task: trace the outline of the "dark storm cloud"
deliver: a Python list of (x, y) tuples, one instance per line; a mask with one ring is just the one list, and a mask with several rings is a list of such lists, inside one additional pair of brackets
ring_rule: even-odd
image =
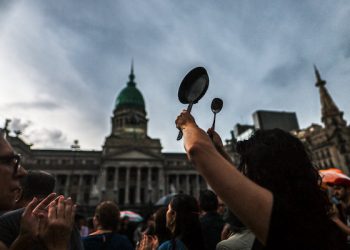
[(32, 102), (15, 102), (10, 104), (4, 105), (7, 107), (5, 108), (14, 109), (28, 109), (47, 110), (54, 110), (60, 108), (60, 105), (54, 102), (50, 101), (36, 101)]
[(36, 144), (40, 145), (44, 145), (50, 148), (62, 148), (62, 145), (69, 145), (66, 135), (62, 131), (58, 129), (53, 129), (41, 128), (36, 125), (33, 121), (28, 120), (24, 120), (20, 118), (16, 118), (11, 119), (10, 124), (10, 129), (11, 133), (21, 132), (20, 133), (21, 138), (28, 143), (32, 144), (32, 146), (36, 147)]
[(23, 121), (19, 118), (14, 118), (12, 119), (11, 119), (10, 123), (10, 127), (11, 131), (21, 131), (21, 133), (26, 132), (25, 130), (33, 123), (30, 121)]
[(218, 118), (218, 129), (226, 139), (235, 122), (251, 122), (251, 114), (258, 109), (268, 109), (296, 111), (302, 127), (319, 121), (319, 102), (312, 65), (317, 64), (323, 76), (332, 83), (328, 87), (347, 116), (350, 111), (346, 105), (347, 96), (343, 93), (349, 92), (348, 82), (350, 78), (349, 59), (350, 9), (347, 1), (320, 2), (316, 1), (214, 1), (168, 1), (156, 0), (106, 1), (102, 3), (94, 1), (50, 1), (38, 0), (29, 2), (17, 1), (4, 11), (6, 21), (0, 28), (5, 35), (4, 48), (26, 66), (19, 69), (28, 73), (29, 88), (54, 97), (52, 109), (63, 112), (71, 111), (65, 120), (67, 129), (72, 129), (68, 142), (73, 140), (75, 136), (90, 141), (90, 145), (99, 148), (103, 139), (110, 131), (110, 121), (116, 96), (126, 86), (132, 57), (134, 61), (137, 86), (144, 95), (149, 121), (149, 132), (151, 136), (161, 138), (165, 150), (181, 150), (181, 146), (175, 139), (177, 132), (174, 125), (175, 117), (184, 106), (177, 101), (177, 89), (184, 75), (193, 67), (200, 65), (207, 67), (210, 77), (210, 84), (207, 94), (192, 111), (201, 126), (209, 127), (212, 120), (210, 104), (212, 98), (219, 97), (224, 100), (224, 107)]
[(295, 84), (296, 79), (298, 79), (300, 74), (311, 73), (311, 70), (310, 63), (303, 59), (297, 60), (291, 61), (282, 65), (276, 65), (272, 70), (268, 71), (262, 82), (267, 85), (271, 85), (274, 87), (278, 88), (282, 88)]
[(66, 137), (62, 131), (55, 129), (51, 130), (43, 128), (41, 129), (34, 129), (27, 133), (26, 139), (32, 143), (34, 147), (38, 144), (40, 145), (44, 145), (48, 148), (62, 148), (62, 145), (69, 145), (69, 144)]

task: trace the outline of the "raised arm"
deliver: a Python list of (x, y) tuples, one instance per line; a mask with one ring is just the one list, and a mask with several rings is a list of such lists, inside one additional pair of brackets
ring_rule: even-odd
[(209, 184), (228, 206), (254, 233), (260, 242), (266, 243), (268, 233), (273, 201), (273, 196), (270, 191), (256, 184), (244, 176), (228, 161), (217, 151), (210, 138), (203, 130), (198, 127), (193, 118), (187, 111), (183, 111), (176, 119), (176, 127), (182, 129), (184, 138), (184, 146), (188, 157), (202, 176), (204, 177)]

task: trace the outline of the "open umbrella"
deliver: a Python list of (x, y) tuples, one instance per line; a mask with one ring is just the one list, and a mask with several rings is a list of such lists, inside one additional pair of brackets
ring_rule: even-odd
[(143, 221), (143, 220), (142, 216), (132, 211), (121, 211), (120, 214), (121, 219), (123, 219), (128, 218), (130, 220), (128, 221), (135, 222), (139, 222)]
[(155, 204), (155, 206), (168, 206), (173, 197), (177, 194), (176, 193), (172, 193), (167, 195), (166, 195), (160, 198)]
[(339, 169), (334, 168), (330, 168), (332, 169), (320, 170), (319, 172), (322, 178), (322, 183), (329, 184), (334, 184), (337, 182), (339, 182), (339, 180), (350, 181), (350, 178), (346, 175)]

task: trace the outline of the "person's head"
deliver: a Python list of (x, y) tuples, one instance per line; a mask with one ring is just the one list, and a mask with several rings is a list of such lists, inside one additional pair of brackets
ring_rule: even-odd
[(199, 201), (200, 208), (205, 212), (213, 212), (217, 210), (218, 208), (218, 200), (217, 196), (213, 191), (209, 190), (204, 190), (200, 192)]
[(28, 171), (28, 174), (20, 180), (21, 188), (21, 194), (19, 198), (16, 202), (16, 207), (18, 208), (26, 206), (34, 197), (41, 199), (45, 198), (48, 195), (54, 191), (55, 185), (55, 180), (54, 176), (47, 172), (43, 171)]
[(317, 170), (313, 167), (305, 148), (301, 141), (289, 133), (279, 129), (274, 129), (270, 130), (258, 130), (250, 139), (243, 141), (237, 143), (237, 151), (240, 156), (240, 160), (239, 169), (249, 178), (258, 184), (274, 192), (282, 192), (294, 186), (298, 186), (300, 182), (307, 183), (311, 185), (318, 185), (320, 180)]
[(163, 242), (170, 239), (171, 237), (170, 231), (169, 230), (166, 225), (166, 221), (167, 207), (160, 207), (155, 213), (154, 219), (155, 225), (155, 235), (156, 235), (158, 239), (159, 245)]
[(347, 205), (350, 201), (350, 180), (342, 178), (338, 178), (340, 179), (336, 179), (333, 184), (332, 191), (333, 196), (339, 201), (340, 201)]
[(87, 226), (89, 230), (89, 234), (93, 233), (93, 231), (94, 233), (96, 229), (93, 221), (94, 221), (93, 217), (88, 217), (87, 220)]
[(183, 242), (184, 242), (188, 249), (203, 249), (203, 242), (200, 223), (199, 220), (199, 206), (196, 199), (190, 195), (184, 194), (179, 194), (174, 196), (169, 205), (166, 215), (166, 224), (172, 235), (172, 237), (180, 237)]
[(302, 142), (291, 134), (280, 129), (274, 129), (270, 130), (258, 130), (250, 139), (243, 141), (237, 143), (237, 151), (240, 156), (240, 161), (239, 168), (243, 174), (259, 185), (282, 197), (290, 203), (291, 207), (303, 205), (305, 209), (316, 209), (319, 214), (325, 215), (329, 207), (329, 202), (320, 187), (321, 182), (321, 178), (318, 172), (311, 162), (308, 154)]
[(218, 197), (218, 204), (217, 213), (222, 216), (224, 215), (226, 210), (227, 210), (226, 207), (225, 203)]
[(341, 185), (333, 185), (332, 190), (334, 197), (339, 201), (344, 201), (346, 200), (348, 195), (347, 192), (348, 194), (350, 190), (350, 188), (348, 192), (347, 189), (349, 189), (345, 186)]
[(104, 201), (99, 204), (96, 208), (94, 218), (94, 222), (95, 228), (105, 230), (110, 230), (114, 231), (117, 230), (120, 218), (120, 212), (119, 208), (114, 202), (110, 201)]
[(20, 156), (16, 154), (10, 145), (5, 138), (2, 132), (0, 130), (0, 210), (9, 210), (13, 208), (15, 203), (16, 196), (20, 187), (20, 183), (19, 181), (21, 177), (25, 176), (26, 172), (24, 168), (20, 165)]

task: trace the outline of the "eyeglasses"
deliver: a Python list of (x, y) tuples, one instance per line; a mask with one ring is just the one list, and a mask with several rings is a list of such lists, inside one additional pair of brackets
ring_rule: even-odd
[(13, 155), (4, 156), (0, 156), (0, 163), (11, 166), (12, 164), (13, 168), (13, 175), (16, 175), (19, 170), (21, 167), (20, 163), (21, 159), (21, 156), (18, 154), (11, 154)]

